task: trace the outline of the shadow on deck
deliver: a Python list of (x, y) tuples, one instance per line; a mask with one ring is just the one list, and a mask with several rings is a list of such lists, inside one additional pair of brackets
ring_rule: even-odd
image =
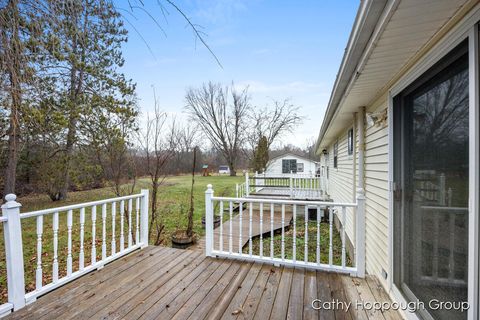
[(356, 310), (352, 306), (348, 312), (344, 310), (314, 310), (311, 304), (314, 299), (329, 301), (337, 299), (341, 302), (372, 301), (389, 301), (388, 297), (373, 277), (358, 279), (347, 276), (298, 268), (276, 267), (264, 264), (205, 257), (202, 250), (183, 250), (150, 246), (111, 263), (100, 270), (86, 275), (40, 298), (32, 304), (10, 315), (5, 319), (140, 319), (218, 319), (222, 318), (277, 319), (327, 319), (401, 319), (400, 315), (392, 310), (387, 312)]

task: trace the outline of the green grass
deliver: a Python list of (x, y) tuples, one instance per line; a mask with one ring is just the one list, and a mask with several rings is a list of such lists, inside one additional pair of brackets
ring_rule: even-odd
[[(296, 260), (304, 261), (305, 253), (305, 223), (303, 218), (297, 218), (296, 225)], [(320, 263), (329, 264), (329, 224), (321, 222), (320, 225)], [(308, 262), (316, 262), (317, 230), (317, 225), (315, 220), (308, 222)], [(341, 238), (339, 233), (334, 226), (332, 239), (333, 265), (341, 265), (342, 259), (341, 242)], [(293, 259), (293, 239), (294, 241), (293, 223), (285, 232), (284, 245), (285, 243), (285, 259)], [(276, 232), (273, 237), (274, 249), (274, 258), (281, 258), (281, 253), (282, 237), (281, 232)], [(270, 256), (270, 252), (271, 236), (264, 236), (263, 241), (263, 256)], [(260, 238), (256, 237), (252, 242), (252, 254), (256, 255), (260, 255)], [(352, 263), (347, 251), (346, 256), (346, 266), (352, 266)], [(249, 244), (247, 243), (242, 251), (247, 254), (249, 253)]]
[[(160, 188), (158, 203), (160, 221), (166, 226), (162, 236), (162, 244), (167, 246), (171, 245), (170, 234), (179, 229), (185, 229), (187, 225), (187, 215), (191, 182), (191, 176), (177, 176), (168, 178)], [(216, 195), (233, 196), (235, 191), (235, 184), (243, 182), (243, 177), (216, 176), (206, 177), (197, 176), (194, 188), (194, 232), (200, 237), (205, 234), (200, 221), (204, 212), (204, 194), (207, 184), (212, 184)], [(99, 189), (69, 193), (68, 199), (64, 201), (52, 202), (47, 195), (32, 195), (16, 200), (22, 204), (21, 212), (25, 212), (115, 197), (114, 191), (110, 188)], [(25, 270), (26, 286), (27, 292), (35, 289), (35, 271), (37, 263), (36, 239), (36, 218), (22, 219), (22, 230)], [(42, 264), (44, 284), (51, 281), (53, 254), (53, 244), (52, 215), (46, 215), (44, 219), (42, 243)], [(58, 254), (60, 277), (66, 274), (67, 239), (66, 220), (66, 212), (59, 213)], [(73, 214), (72, 241), (73, 263), (73, 271), (78, 270), (78, 256), (80, 244), (79, 236), (80, 232), (79, 211), (75, 210)], [(6, 273), (3, 237), (3, 228), (0, 228), (0, 304), (7, 301)], [(85, 238), (84, 242), (85, 258), (85, 266), (91, 262), (92, 234), (91, 209), (87, 208), (85, 214)], [(97, 207), (96, 236), (95, 246), (97, 259), (101, 259), (102, 233), (102, 223), (101, 206)], [(107, 232), (107, 255), (111, 254), (111, 240), (112, 219), (109, 205), (107, 212), (106, 226)], [(116, 241), (117, 253), (120, 247), (119, 239), (120, 223), (119, 204), (117, 204), (117, 212), (115, 225), (116, 231)], [(142, 188), (149, 188), (148, 179), (144, 178), (137, 182), (135, 193), (139, 192)], [(133, 233), (135, 229), (135, 213), (132, 217)], [(125, 227), (125, 247), (127, 243), (127, 227)], [(132, 207), (135, 211), (135, 201)]]

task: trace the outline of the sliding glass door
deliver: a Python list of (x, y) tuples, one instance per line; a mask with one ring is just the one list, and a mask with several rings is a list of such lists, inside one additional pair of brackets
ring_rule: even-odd
[(414, 83), (394, 99), (394, 177), (396, 185), (394, 215), (394, 282), (408, 300), (414, 301), (418, 299), (425, 302), (426, 310), (419, 314), (426, 319), (467, 319), (467, 313), (451, 310), (432, 310), (427, 303), (433, 299), (440, 301), (467, 301), (468, 254), (469, 140), (469, 93), (468, 42), (461, 44)]

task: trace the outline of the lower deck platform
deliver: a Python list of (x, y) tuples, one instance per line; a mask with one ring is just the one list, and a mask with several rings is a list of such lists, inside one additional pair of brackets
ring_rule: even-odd
[[(206, 257), (202, 250), (183, 250), (150, 246), (111, 263), (102, 269), (86, 275), (40, 298), (35, 302), (10, 315), (5, 319), (232, 319), (236, 318), (263, 319), (402, 319), (396, 311), (379, 311), (356, 309), (352, 306), (358, 301), (389, 301), (389, 298), (375, 278), (368, 276), (364, 279), (352, 278), (348, 276), (299, 268), (277, 267), (265, 264)], [(342, 309), (330, 310), (316, 310), (311, 306), (314, 299), (325, 301), (353, 302), (349, 310)]]

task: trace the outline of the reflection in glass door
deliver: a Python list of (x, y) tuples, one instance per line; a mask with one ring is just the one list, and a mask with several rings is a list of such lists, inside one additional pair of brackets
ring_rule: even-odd
[[(407, 299), (424, 301), (428, 309), (428, 301), (435, 299), (442, 301), (467, 301), (468, 249), (468, 62), (468, 48), (466, 43), (461, 45), (395, 99), (394, 122), (395, 156), (394, 167), (397, 190), (395, 194), (395, 283)], [(438, 310), (427, 310), (421, 314), (424, 318), (443, 319), (467, 319), (467, 314), (456, 311)]]

